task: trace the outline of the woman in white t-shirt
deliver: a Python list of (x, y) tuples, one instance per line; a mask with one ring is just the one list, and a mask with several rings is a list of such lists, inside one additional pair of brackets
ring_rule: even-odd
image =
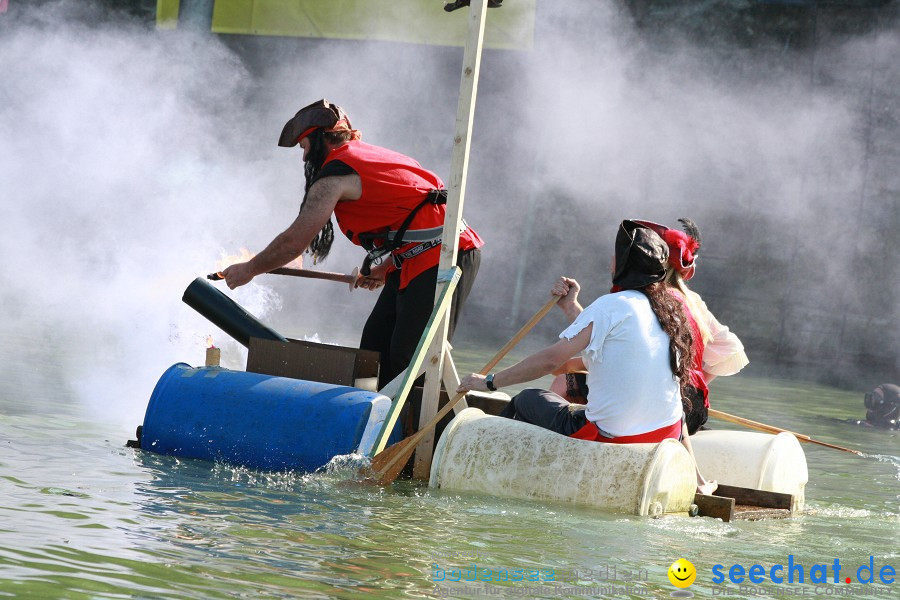
[[(639, 221), (643, 225), (649, 227), (664, 239), (669, 249), (669, 255), (666, 280), (672, 292), (684, 302), (691, 323), (693, 342), (693, 363), (690, 374), (690, 383), (683, 391), (682, 401), (685, 414), (682, 442), (693, 457), (690, 439), (707, 421), (709, 406), (709, 384), (715, 377), (732, 375), (740, 371), (749, 362), (740, 339), (725, 326), (718, 321), (698, 294), (688, 288), (686, 282), (694, 276), (696, 269), (696, 262), (701, 246), (701, 238), (698, 226), (691, 219), (681, 218), (683, 231), (646, 221)], [(696, 471), (698, 493), (711, 494), (717, 488), (717, 482), (705, 480), (698, 467)]]
[(627, 220), (621, 223), (616, 238), (613, 283), (618, 292), (603, 296), (584, 309), (578, 302), (579, 285), (574, 279), (562, 277), (554, 287), (553, 293), (560, 296), (559, 306), (574, 322), (560, 334), (560, 341), (524, 359), (515, 365), (486, 377), (473, 373), (463, 378), (457, 391), (490, 390), (539, 378), (552, 372), (572, 357), (580, 354), (588, 373), (589, 394), (586, 405), (574, 405), (548, 390), (526, 389), (514, 397), (501, 415), (537, 425), (575, 438), (614, 443), (643, 443), (680, 438), (682, 426), (682, 390), (689, 382), (689, 373), (693, 358), (691, 329), (682, 303), (670, 293), (665, 279), (668, 248), (664, 240), (650, 228), (635, 221)]

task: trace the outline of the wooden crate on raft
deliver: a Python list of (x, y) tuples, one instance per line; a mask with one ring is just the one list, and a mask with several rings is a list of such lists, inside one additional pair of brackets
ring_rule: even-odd
[(379, 371), (379, 353), (372, 351), (299, 340), (291, 340), (285, 342), (255, 338), (250, 338), (246, 371), (250, 372), (355, 387), (372, 391), (376, 390)]
[(757, 520), (779, 518), (787, 518), (792, 516), (793, 496), (788, 494), (724, 485), (720, 484), (713, 495), (695, 495), (695, 502), (699, 510), (699, 516), (704, 516), (722, 519), (724, 523), (736, 520)]

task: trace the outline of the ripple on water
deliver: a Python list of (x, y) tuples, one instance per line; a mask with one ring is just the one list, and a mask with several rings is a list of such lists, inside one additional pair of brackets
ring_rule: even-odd
[[(422, 482), (398, 481), (387, 487), (358, 484), (357, 477), (369, 461), (359, 454), (338, 457), (319, 473), (261, 472), (225, 464), (161, 456), (145, 451), (123, 450), (104, 426), (59, 413), (51, 402), (41, 411), (0, 418), (0, 440), (5, 440), (0, 475), (0, 528), (5, 534), (0, 553), (0, 594), (102, 597), (138, 595), (173, 598), (294, 597), (340, 597), (367, 592), (369, 597), (425, 597), (433, 591), (432, 569), (467, 567), (473, 562), (488, 569), (553, 568), (586, 584), (605, 567), (632, 572), (647, 568), (650, 579), (647, 589), (662, 597), (671, 591), (664, 572), (674, 559), (685, 556), (706, 574), (714, 563), (780, 562), (788, 552), (806, 556), (835, 556), (848, 561), (874, 554), (896, 559), (896, 534), (900, 517), (896, 499), (900, 458), (876, 453), (864, 458), (808, 448), (808, 512), (788, 521), (723, 523), (712, 519), (679, 517), (650, 519), (564, 505), (430, 489)], [(868, 451), (884, 452), (885, 438), (868, 432)]]
[(900, 480), (900, 456), (887, 455), (877, 454), (867, 454), (866, 457), (870, 457), (875, 459), (881, 462), (891, 465), (895, 468), (895, 475), (896, 479)]
[(723, 538), (737, 534), (738, 529), (734, 524), (724, 522), (720, 519), (716, 519), (705, 517), (690, 518), (686, 517), (665, 517), (657, 519), (651, 519), (647, 522), (649, 527), (698, 539)]
[(867, 518), (873, 515), (872, 511), (865, 509), (842, 506), (816, 507), (807, 507), (805, 514), (812, 516), (830, 518), (853, 519), (860, 519)]

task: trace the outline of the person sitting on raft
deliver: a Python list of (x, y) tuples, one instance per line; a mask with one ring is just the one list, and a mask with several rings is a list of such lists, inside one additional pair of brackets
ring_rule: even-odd
[[(709, 383), (716, 377), (736, 374), (749, 362), (740, 339), (725, 326), (719, 322), (699, 295), (688, 287), (686, 282), (694, 276), (701, 243), (699, 228), (691, 219), (680, 219), (684, 232), (648, 221), (637, 222), (654, 230), (666, 242), (669, 252), (666, 280), (671, 292), (685, 304), (692, 329), (694, 356), (689, 385), (685, 388), (682, 402), (685, 415), (685, 428), (681, 439), (693, 457), (688, 435), (694, 435), (707, 422), (709, 406)], [(579, 357), (562, 368), (550, 389), (573, 403), (585, 403), (589, 390), (583, 365)], [(708, 494), (715, 490), (718, 483), (704, 478), (698, 467), (697, 472), (698, 492)]]
[(665, 280), (668, 248), (664, 240), (650, 228), (632, 220), (625, 220), (620, 225), (616, 236), (613, 282), (621, 291), (603, 296), (584, 309), (578, 302), (579, 284), (573, 279), (562, 277), (554, 286), (552, 293), (561, 297), (558, 305), (573, 323), (560, 334), (560, 341), (501, 371), (484, 376), (474, 373), (463, 378), (457, 391), (494, 391), (502, 387), (533, 380), (551, 373), (577, 354), (582, 353), (589, 389), (586, 405), (574, 405), (555, 393), (540, 389), (526, 389), (514, 397), (500, 416), (531, 423), (573, 438), (609, 443), (656, 443), (668, 438), (679, 439), (682, 432), (682, 391), (690, 382), (690, 368), (693, 363), (692, 332), (683, 304), (671, 293)]
[[(718, 376), (730, 376), (742, 370), (749, 362), (740, 339), (716, 318), (699, 295), (688, 287), (687, 282), (695, 275), (697, 258), (701, 247), (700, 230), (692, 220), (678, 219), (683, 224), (684, 232), (647, 221), (638, 222), (651, 228), (666, 241), (669, 251), (666, 280), (670, 288), (686, 305), (691, 320), (694, 343), (694, 360), (691, 376), (691, 383), (687, 388), (683, 403), (686, 424), (689, 435), (694, 435), (707, 422), (709, 405), (709, 383)], [(573, 403), (584, 404), (589, 390), (583, 365), (579, 357), (563, 366), (556, 375), (550, 389)]]
[(709, 383), (718, 376), (728, 376), (738, 373), (749, 362), (740, 339), (724, 325), (719, 322), (699, 295), (688, 287), (686, 282), (692, 278), (696, 271), (696, 262), (701, 246), (700, 230), (691, 219), (681, 218), (684, 232), (647, 221), (639, 222), (651, 228), (666, 241), (669, 251), (666, 281), (675, 294), (685, 303), (691, 321), (694, 340), (694, 359), (690, 384), (684, 399), (685, 421), (690, 435), (694, 435), (707, 422), (709, 405)]

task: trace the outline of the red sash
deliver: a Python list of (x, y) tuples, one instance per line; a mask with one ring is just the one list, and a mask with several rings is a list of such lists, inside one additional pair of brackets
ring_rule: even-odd
[(662, 427), (652, 431), (635, 435), (615, 437), (611, 438), (601, 435), (595, 423), (589, 422), (580, 429), (569, 436), (576, 439), (606, 443), (622, 444), (639, 443), (658, 443), (668, 438), (676, 439), (680, 439), (682, 428), (682, 422), (680, 420), (671, 425)]

